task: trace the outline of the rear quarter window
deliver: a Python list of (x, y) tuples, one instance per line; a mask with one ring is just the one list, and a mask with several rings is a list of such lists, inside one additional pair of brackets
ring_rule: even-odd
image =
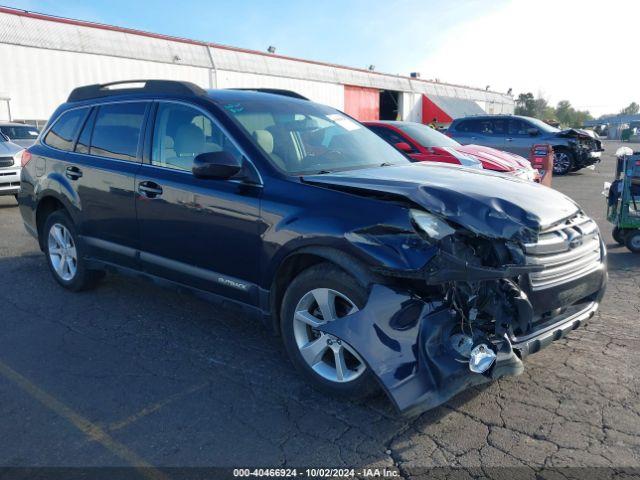
[(49, 131), (44, 139), (44, 143), (52, 147), (60, 150), (69, 151), (73, 150), (73, 144), (78, 132), (89, 109), (87, 108), (81, 108), (68, 111), (63, 113), (54, 124)]

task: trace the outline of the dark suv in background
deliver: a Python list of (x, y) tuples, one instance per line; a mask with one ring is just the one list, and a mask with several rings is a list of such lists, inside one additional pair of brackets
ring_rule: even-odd
[(205, 90), (187, 82), (141, 81), (136, 85), (96, 85), (78, 88), (56, 111), (36, 143), (24, 153), (19, 204), (26, 228), (37, 238), (56, 282), (74, 292), (94, 285), (107, 270), (144, 277), (160, 284), (187, 289), (209, 300), (229, 299), (281, 336), (292, 363), (317, 387), (351, 398), (365, 396), (381, 386), (401, 412), (415, 412), (436, 406), (467, 387), (523, 371), (522, 360), (583, 323), (597, 311), (606, 280), (605, 250), (595, 223), (571, 200), (560, 193), (525, 180), (480, 170), (433, 163), (413, 163), (361, 124), (337, 110), (295, 97), (292, 92)]
[(601, 154), (603, 150), (601, 142), (585, 131), (575, 129), (561, 130), (534, 118), (514, 115), (490, 115), (455, 119), (447, 130), (447, 135), (463, 144), (477, 144), (511, 152), (519, 155), (528, 158), (532, 146), (536, 144), (548, 144), (552, 145), (555, 155), (553, 174), (562, 175), (592, 165), (600, 161)]

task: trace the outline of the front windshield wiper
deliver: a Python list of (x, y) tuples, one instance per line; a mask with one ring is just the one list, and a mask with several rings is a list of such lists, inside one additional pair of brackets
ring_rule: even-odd
[(379, 165), (381, 167), (391, 166), (395, 164), (394, 163), (388, 162), (384, 162)]

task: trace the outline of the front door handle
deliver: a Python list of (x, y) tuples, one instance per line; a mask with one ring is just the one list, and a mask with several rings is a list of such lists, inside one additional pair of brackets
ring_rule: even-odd
[(513, 141), (513, 138), (506, 138), (506, 141), (509, 142)]
[(150, 181), (144, 181), (139, 183), (138, 188), (138, 192), (143, 196), (150, 198), (155, 198), (163, 193), (163, 189), (159, 185), (154, 182)]
[(66, 168), (66, 177), (72, 180), (76, 180), (80, 178), (83, 174), (81, 170), (78, 167), (74, 166), (70, 166)]

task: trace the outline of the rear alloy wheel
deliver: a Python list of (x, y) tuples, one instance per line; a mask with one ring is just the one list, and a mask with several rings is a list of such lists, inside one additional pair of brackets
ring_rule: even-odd
[(49, 267), (56, 281), (65, 288), (74, 291), (78, 291), (92, 287), (98, 279), (103, 276), (104, 272), (87, 269), (85, 260), (82, 255), (82, 247), (79, 243), (75, 226), (66, 212), (58, 209), (47, 217), (43, 230), (43, 245)]
[(47, 249), (50, 262), (57, 276), (64, 281), (71, 281), (76, 276), (78, 260), (77, 250), (74, 239), (68, 229), (62, 224), (58, 223), (54, 223), (50, 229), (47, 240), (48, 244)]
[(297, 276), (289, 286), (283, 300), (281, 314), (281, 326), (284, 343), (292, 363), (310, 380), (313, 385), (329, 393), (354, 399), (367, 397), (376, 390), (376, 385), (369, 367), (355, 349), (342, 339), (319, 330), (322, 325), (356, 313), (364, 306), (367, 296), (366, 290), (354, 278), (330, 264), (320, 264), (309, 268)]
[(559, 149), (554, 152), (553, 174), (561, 176), (565, 175), (571, 171), (574, 167), (574, 162), (573, 153), (563, 149)]
[(625, 237), (625, 245), (631, 252), (636, 253), (640, 253), (640, 229), (636, 229), (628, 232)]

